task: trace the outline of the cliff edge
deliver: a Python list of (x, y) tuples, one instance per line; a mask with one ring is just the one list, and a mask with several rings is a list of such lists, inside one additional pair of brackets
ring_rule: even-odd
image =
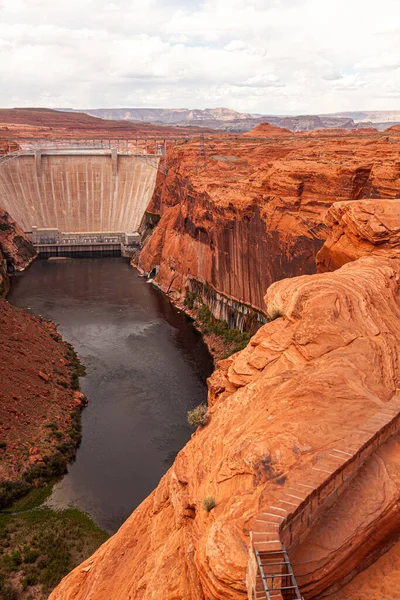
[(254, 321), (263, 322), (265, 315), (264, 295), (267, 288), (274, 282), (286, 278), (316, 272), (316, 255), (326, 240), (331, 225), (324, 222), (329, 207), (338, 202), (365, 200), (376, 198), (397, 198), (400, 181), (396, 132), (340, 132), (289, 135), (281, 131), (276, 137), (205, 138), (204, 143), (193, 141), (167, 146), (167, 173), (159, 175), (154, 195), (143, 224), (147, 236), (138, 263), (148, 273), (154, 270), (156, 283), (175, 300), (184, 300), (186, 288), (199, 294), (216, 317), (225, 319), (232, 328), (239, 325), (248, 331), (255, 332)]
[[(330, 448), (337, 448), (355, 432), (361, 431), (382, 411), (389, 410), (400, 386), (400, 257), (392, 235), (391, 242), (379, 255), (363, 256), (335, 271), (283, 280), (270, 285), (265, 300), (271, 322), (260, 328), (245, 350), (222, 362), (209, 381), (210, 423), (193, 435), (155, 491), (137, 509), (116, 534), (87, 561), (70, 573), (49, 597), (53, 600), (128, 598), (132, 600), (237, 600), (247, 598), (246, 580), (250, 535), (260, 514), (272, 503), (289, 502), (291, 481), (306, 481)], [(397, 434), (375, 449), (354, 475), (353, 482), (310, 529), (291, 558), (302, 589), (308, 599), (337, 589), (396, 542), (397, 529), (400, 467), (396, 458), (400, 444)], [(216, 507), (207, 512), (203, 501), (212, 496)], [(386, 214), (399, 211), (399, 202), (388, 203)], [(374, 216), (374, 202), (369, 202), (370, 214)]]

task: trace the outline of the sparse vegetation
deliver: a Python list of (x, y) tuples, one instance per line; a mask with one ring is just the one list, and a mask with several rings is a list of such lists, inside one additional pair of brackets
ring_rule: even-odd
[[(71, 569), (89, 556), (107, 539), (108, 535), (97, 527), (90, 518), (76, 509), (72, 509), (56, 512), (48, 508), (37, 508), (37, 503), (34, 498), (32, 504), (24, 512), (17, 514), (6, 513), (0, 514), (0, 599), (18, 600), (24, 592), (35, 586), (34, 598), (46, 598), (50, 592)], [(21, 507), (14, 505), (13, 510)], [(47, 493), (51, 491), (50, 485)]]
[(204, 404), (200, 404), (192, 410), (188, 412), (188, 420), (189, 424), (195, 427), (203, 427), (207, 424), (209, 420), (208, 411), (208, 407)]
[(12, 228), (10, 224), (4, 222), (0, 222), (0, 231), (10, 231)]
[(54, 421), (45, 425), (60, 442), (65, 435), (66, 440), (57, 446), (56, 452), (49, 456), (45, 456), (42, 462), (32, 466), (22, 474), (22, 480), (13, 482), (9, 481), (0, 482), (0, 510), (4, 510), (17, 500), (21, 502), (28, 493), (28, 495), (39, 486), (41, 490), (47, 483), (55, 478), (59, 477), (67, 472), (67, 465), (75, 456), (76, 450), (81, 440), (81, 428), (80, 409), (75, 409), (70, 416), (71, 421), (69, 428), (65, 434), (58, 429), (57, 425)]
[(85, 376), (86, 374), (86, 370), (84, 366), (81, 362), (77, 354), (71, 344), (66, 343), (67, 348), (66, 353), (66, 357), (70, 364), (71, 369), (80, 377)]
[(190, 290), (188, 286), (187, 287), (186, 285), (185, 290), (184, 306), (186, 306), (189, 310), (193, 310), (201, 301), (201, 297), (197, 293)]
[(79, 377), (77, 373), (76, 372), (72, 372), (71, 375), (71, 388), (74, 390), (79, 390)]
[(224, 343), (228, 347), (223, 357), (226, 358), (232, 354), (244, 349), (248, 344), (253, 334), (246, 332), (241, 332), (240, 330), (233, 328), (229, 328), (228, 324), (225, 321), (215, 318), (208, 307), (203, 304), (200, 309), (197, 317), (197, 321), (200, 325), (201, 330), (203, 334), (208, 334), (213, 333), (222, 338)]
[(214, 508), (215, 508), (216, 504), (215, 498), (212, 496), (207, 496), (203, 501), (203, 506), (206, 511), (209, 512)]

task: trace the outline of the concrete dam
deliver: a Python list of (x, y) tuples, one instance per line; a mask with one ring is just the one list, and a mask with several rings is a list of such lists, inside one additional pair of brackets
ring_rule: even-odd
[(128, 152), (121, 152), (116, 149), (37, 149), (22, 151), (14, 156), (7, 156), (0, 161), (0, 204), (20, 225), (25, 232), (50, 230), (71, 234), (110, 234), (136, 232), (152, 196), (162, 151), (160, 146), (153, 154)]

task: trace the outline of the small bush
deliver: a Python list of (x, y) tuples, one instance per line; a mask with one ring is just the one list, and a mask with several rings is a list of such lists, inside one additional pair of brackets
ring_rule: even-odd
[(59, 379), (58, 378), (56, 383), (61, 386), (65, 388), (68, 388), (68, 383), (65, 381)]
[(6, 450), (7, 447), (7, 443), (5, 442), (0, 442), (0, 449), (2, 450)]
[(185, 306), (190, 310), (192, 310), (197, 303), (201, 300), (199, 296), (196, 292), (190, 291), (189, 287), (187, 286), (185, 287), (185, 291), (184, 306)]
[(71, 377), (71, 388), (74, 390), (79, 390), (79, 377), (77, 373), (76, 372), (72, 372)]
[(203, 499), (203, 506), (206, 511), (209, 512), (216, 506), (216, 502), (214, 497), (213, 496), (209, 496)]
[(28, 587), (36, 585), (39, 582), (35, 573), (28, 573), (22, 580), (22, 586), (24, 590)]
[(232, 354), (244, 349), (248, 344), (252, 336), (250, 333), (241, 331), (235, 328), (230, 328), (226, 322), (215, 317), (207, 306), (203, 304), (198, 313), (197, 319), (201, 326), (201, 329), (204, 334), (208, 334), (212, 333), (222, 338), (223, 342), (229, 346), (223, 357), (226, 358)]
[(26, 549), (25, 553), (24, 554), (24, 562), (28, 564), (31, 564), (35, 562), (39, 555), (39, 553), (37, 550), (31, 549)]
[(0, 510), (4, 509), (18, 499), (26, 495), (31, 487), (28, 482), (24, 481), (20, 481), (14, 482), (6, 481), (1, 483), (0, 484)]
[(207, 425), (209, 419), (208, 414), (208, 408), (206, 404), (201, 404), (192, 410), (188, 412), (188, 420), (189, 424), (195, 427), (202, 427)]

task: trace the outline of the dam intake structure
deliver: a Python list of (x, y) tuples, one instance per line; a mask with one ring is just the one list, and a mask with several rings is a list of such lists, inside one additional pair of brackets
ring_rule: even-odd
[(140, 241), (137, 231), (153, 193), (159, 169), (165, 169), (166, 153), (166, 143), (162, 140), (135, 139), (131, 140), (60, 140), (56, 142), (48, 140), (21, 140), (17, 151), (5, 155), (0, 158), (0, 202), (5, 209), (22, 227), (40, 253), (62, 255), (71, 252), (84, 252), (90, 249), (120, 251), (124, 248), (137, 247)]

